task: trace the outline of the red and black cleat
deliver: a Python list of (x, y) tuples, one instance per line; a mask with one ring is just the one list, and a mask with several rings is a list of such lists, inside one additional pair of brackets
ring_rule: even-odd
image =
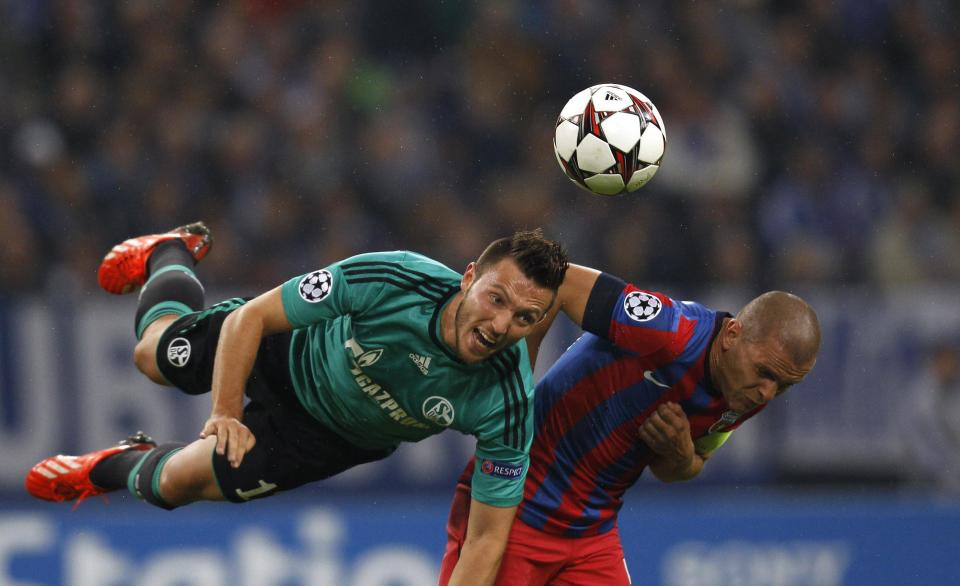
[(178, 239), (182, 241), (197, 263), (204, 258), (212, 246), (213, 238), (210, 229), (202, 222), (195, 222), (175, 229), (163, 234), (147, 235), (129, 239), (113, 247), (103, 260), (98, 271), (98, 282), (102, 289), (113, 294), (126, 294), (136, 290), (146, 282), (147, 261), (158, 244), (168, 241)]
[(108, 457), (127, 450), (145, 451), (156, 447), (156, 442), (142, 432), (137, 432), (115, 446), (78, 456), (58, 455), (44, 459), (29, 471), (25, 479), (26, 490), (34, 497), (44, 500), (59, 502), (77, 500), (77, 505), (88, 497), (100, 495), (109, 492), (91, 483), (90, 473), (97, 464)]

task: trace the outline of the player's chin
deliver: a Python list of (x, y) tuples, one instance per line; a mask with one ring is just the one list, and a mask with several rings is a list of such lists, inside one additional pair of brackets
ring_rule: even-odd
[(503, 345), (502, 341), (490, 345), (477, 329), (469, 331), (467, 343), (464, 346), (467, 355), (462, 357), (466, 362), (470, 363), (479, 362), (492, 356), (501, 350)]

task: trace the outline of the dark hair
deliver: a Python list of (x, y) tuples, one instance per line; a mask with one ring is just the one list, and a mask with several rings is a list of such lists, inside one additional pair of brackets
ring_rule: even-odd
[(533, 230), (516, 232), (513, 236), (495, 240), (485, 249), (476, 262), (476, 272), (478, 276), (507, 256), (512, 257), (524, 274), (540, 286), (555, 291), (560, 287), (569, 263), (566, 253), (561, 244), (544, 238), (542, 229), (538, 228)]

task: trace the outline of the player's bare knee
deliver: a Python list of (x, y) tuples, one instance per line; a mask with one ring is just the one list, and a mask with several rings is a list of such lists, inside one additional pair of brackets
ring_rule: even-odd
[(169, 325), (177, 319), (177, 315), (166, 315), (158, 318), (146, 327), (142, 333), (141, 337), (134, 350), (134, 362), (136, 367), (153, 382), (164, 385), (169, 384), (162, 375), (156, 362), (157, 347), (163, 334)]
[(181, 473), (176, 469), (172, 470), (167, 465), (161, 472), (158, 485), (159, 496), (166, 502), (174, 506), (180, 506), (194, 501), (199, 500), (196, 488), (191, 481), (190, 477)]
[(165, 384), (165, 380), (161, 374), (156, 363), (156, 350), (158, 337), (143, 338), (135, 345), (133, 358), (134, 363), (138, 370), (154, 382), (158, 384)]
[(166, 502), (174, 506), (179, 506), (202, 499), (202, 484), (187, 466), (176, 465), (172, 459), (161, 471), (158, 484), (159, 496)]
[(159, 479), (159, 493), (166, 502), (178, 506), (200, 500), (224, 500), (214, 477), (211, 455), (216, 444), (216, 438), (211, 436), (194, 442), (172, 457), (162, 469)]

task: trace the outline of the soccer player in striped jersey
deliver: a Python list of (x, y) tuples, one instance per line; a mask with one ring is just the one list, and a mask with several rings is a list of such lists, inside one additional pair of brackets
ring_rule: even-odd
[[(625, 585), (630, 583), (616, 522), (624, 493), (647, 468), (663, 482), (690, 480), (697, 476), (712, 453), (726, 441), (731, 432), (812, 370), (820, 344), (820, 330), (815, 311), (799, 297), (780, 291), (768, 292), (750, 301), (735, 317), (689, 301), (677, 301), (661, 293), (643, 291), (610, 275), (571, 264), (552, 312), (528, 340), (533, 356), (553, 316), (561, 309), (586, 331), (554, 364), (537, 385), (535, 396), (535, 436), (524, 494), (499, 572), (497, 585), (588, 584)], [(440, 582), (445, 585), (463, 545), (470, 507), (470, 477), (465, 475), (459, 480), (448, 524), (448, 540)]]
[(469, 533), (452, 583), (491, 584), (523, 489), (532, 438), (533, 374), (524, 338), (548, 315), (568, 264), (563, 249), (534, 230), (494, 241), (462, 275), (422, 255), (404, 251), (362, 254), (295, 278), (251, 300), (230, 299), (203, 310), (203, 290), (192, 269), (211, 247), (210, 231), (199, 222), (167, 233), (131, 239), (114, 247), (101, 264), (98, 281), (108, 292), (123, 293), (141, 289), (136, 322), (135, 365), (154, 382), (175, 385), (191, 395), (212, 391), (213, 410), (196, 442), (157, 445), (141, 434), (120, 445), (80, 456), (53, 456), (36, 465), (26, 476), (27, 490), (38, 498), (57, 501), (76, 500), (125, 487), (147, 503), (169, 509), (199, 500), (227, 500), (240, 503), (331, 476), (351, 467), (388, 456), (403, 441), (417, 441), (450, 428), (478, 437)]

